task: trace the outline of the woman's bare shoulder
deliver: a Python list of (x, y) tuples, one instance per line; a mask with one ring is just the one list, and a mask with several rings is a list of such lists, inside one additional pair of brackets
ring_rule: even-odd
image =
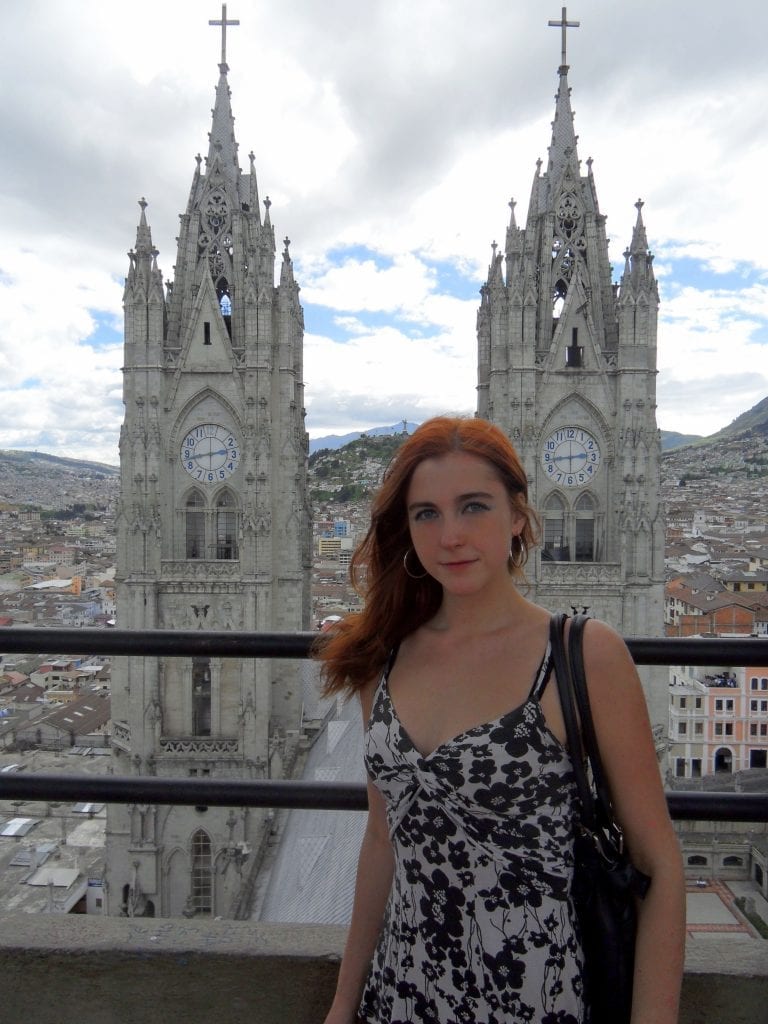
[(360, 702), (364, 723), (368, 723), (372, 709), (375, 695), (382, 677), (382, 671), (379, 671), (358, 688), (356, 692)]

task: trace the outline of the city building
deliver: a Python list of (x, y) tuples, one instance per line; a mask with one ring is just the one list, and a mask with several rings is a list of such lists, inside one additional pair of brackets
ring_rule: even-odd
[[(174, 280), (165, 289), (143, 199), (125, 286), (124, 421), (120, 437), (121, 485), (117, 521), (117, 627), (140, 631), (151, 629), (293, 631), (309, 628), (310, 521), (306, 490), (307, 437), (304, 426), (303, 315), (286, 238), (275, 287), (276, 247), (268, 197), (260, 200), (253, 152), (248, 173), (240, 169), (230, 98), (226, 44), (226, 6), (219, 21), (223, 48), (206, 159), (198, 155), (187, 206), (181, 216)], [(193, 659), (119, 658), (113, 673), (113, 757), (115, 774), (256, 778), (283, 775), (294, 759), (301, 717), (302, 689), (295, 663), (199, 657)], [(105, 908), (108, 914), (235, 917), (267, 827), (266, 811), (114, 805), (108, 811)]]
[(674, 667), (670, 669), (670, 767), (676, 779), (695, 778), (715, 774), (730, 774), (750, 769), (768, 769), (768, 667)]
[[(640, 201), (619, 284), (613, 283), (604, 215), (600, 212), (591, 158), (583, 175), (577, 150), (566, 57), (566, 30), (572, 26), (563, 15), (561, 60), (548, 162), (537, 161), (525, 226), (518, 227), (514, 199), (503, 249), (495, 243), (478, 314), (478, 413), (501, 427), (513, 441), (527, 470), (532, 503), (543, 519), (543, 542), (527, 566), (532, 598), (553, 609), (586, 608), (625, 635), (663, 634), (664, 516), (660, 496), (660, 443), (656, 420), (656, 350), (658, 294)], [(667, 711), (663, 686), (650, 686), (651, 673), (644, 676), (652, 723), (666, 731)]]

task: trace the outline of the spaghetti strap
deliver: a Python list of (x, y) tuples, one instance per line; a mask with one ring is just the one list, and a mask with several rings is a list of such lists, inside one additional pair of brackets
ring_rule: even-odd
[(533, 700), (540, 701), (551, 675), (553, 661), (551, 645), (551, 641), (548, 641), (543, 657), (536, 674), (528, 699)]

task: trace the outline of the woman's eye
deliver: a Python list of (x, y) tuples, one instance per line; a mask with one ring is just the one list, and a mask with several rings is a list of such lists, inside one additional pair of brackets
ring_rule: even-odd
[(434, 509), (419, 509), (414, 515), (414, 521), (421, 521), (434, 518), (437, 514)]
[(488, 507), (485, 503), (474, 501), (467, 504), (464, 509), (465, 512), (470, 512), (487, 511)]

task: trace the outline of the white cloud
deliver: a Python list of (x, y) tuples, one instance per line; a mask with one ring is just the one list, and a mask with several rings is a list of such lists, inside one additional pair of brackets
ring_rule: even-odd
[[(307, 319), (305, 368), (310, 431), (422, 418), (432, 412), (474, 408), (476, 293), (486, 273), (493, 239), (503, 246), (510, 195), (523, 225), (537, 157), (547, 158), (560, 42), (538, 0), (477, 0), (472, 4), (427, 0), (294, 0), (289, 8), (258, 4), (228, 11), (242, 23), (228, 32), (229, 78), (242, 164), (254, 149), (261, 197), (270, 196), (277, 237), (290, 236), (303, 300), (326, 315), (320, 326)], [(216, 14), (204, 0), (136, 0), (130, 5), (31, 0), (6, 7), (0, 49), (0, 89), (15, 100), (0, 109), (3, 238), (0, 250), (0, 447), (39, 447), (116, 462), (120, 407), (120, 347), (102, 339), (97, 325), (121, 321), (121, 289), (138, 217), (137, 199), (144, 194), (162, 270), (171, 279), (179, 214), (185, 207), (196, 151), (205, 152), (217, 74), (219, 33), (206, 24)], [(710, 433), (766, 395), (765, 287), (755, 282), (766, 265), (755, 197), (768, 153), (763, 110), (768, 84), (764, 55), (768, 8), (759, 0), (724, 7), (715, 0), (701, 0), (693, 19), (688, 5), (646, 0), (641, 19), (632, 4), (589, 0), (567, 42), (580, 157), (592, 157), (601, 210), (607, 214), (614, 263), (631, 237), (637, 196), (645, 200), (644, 216), (663, 292), (659, 353), (660, 426)], [(728, 281), (690, 288), (693, 262)], [(450, 284), (435, 261), (456, 268)]]
[(768, 284), (755, 284), (742, 290), (684, 288), (663, 303), (659, 329), (659, 421), (664, 428), (705, 435), (714, 432), (766, 397), (768, 389)]

